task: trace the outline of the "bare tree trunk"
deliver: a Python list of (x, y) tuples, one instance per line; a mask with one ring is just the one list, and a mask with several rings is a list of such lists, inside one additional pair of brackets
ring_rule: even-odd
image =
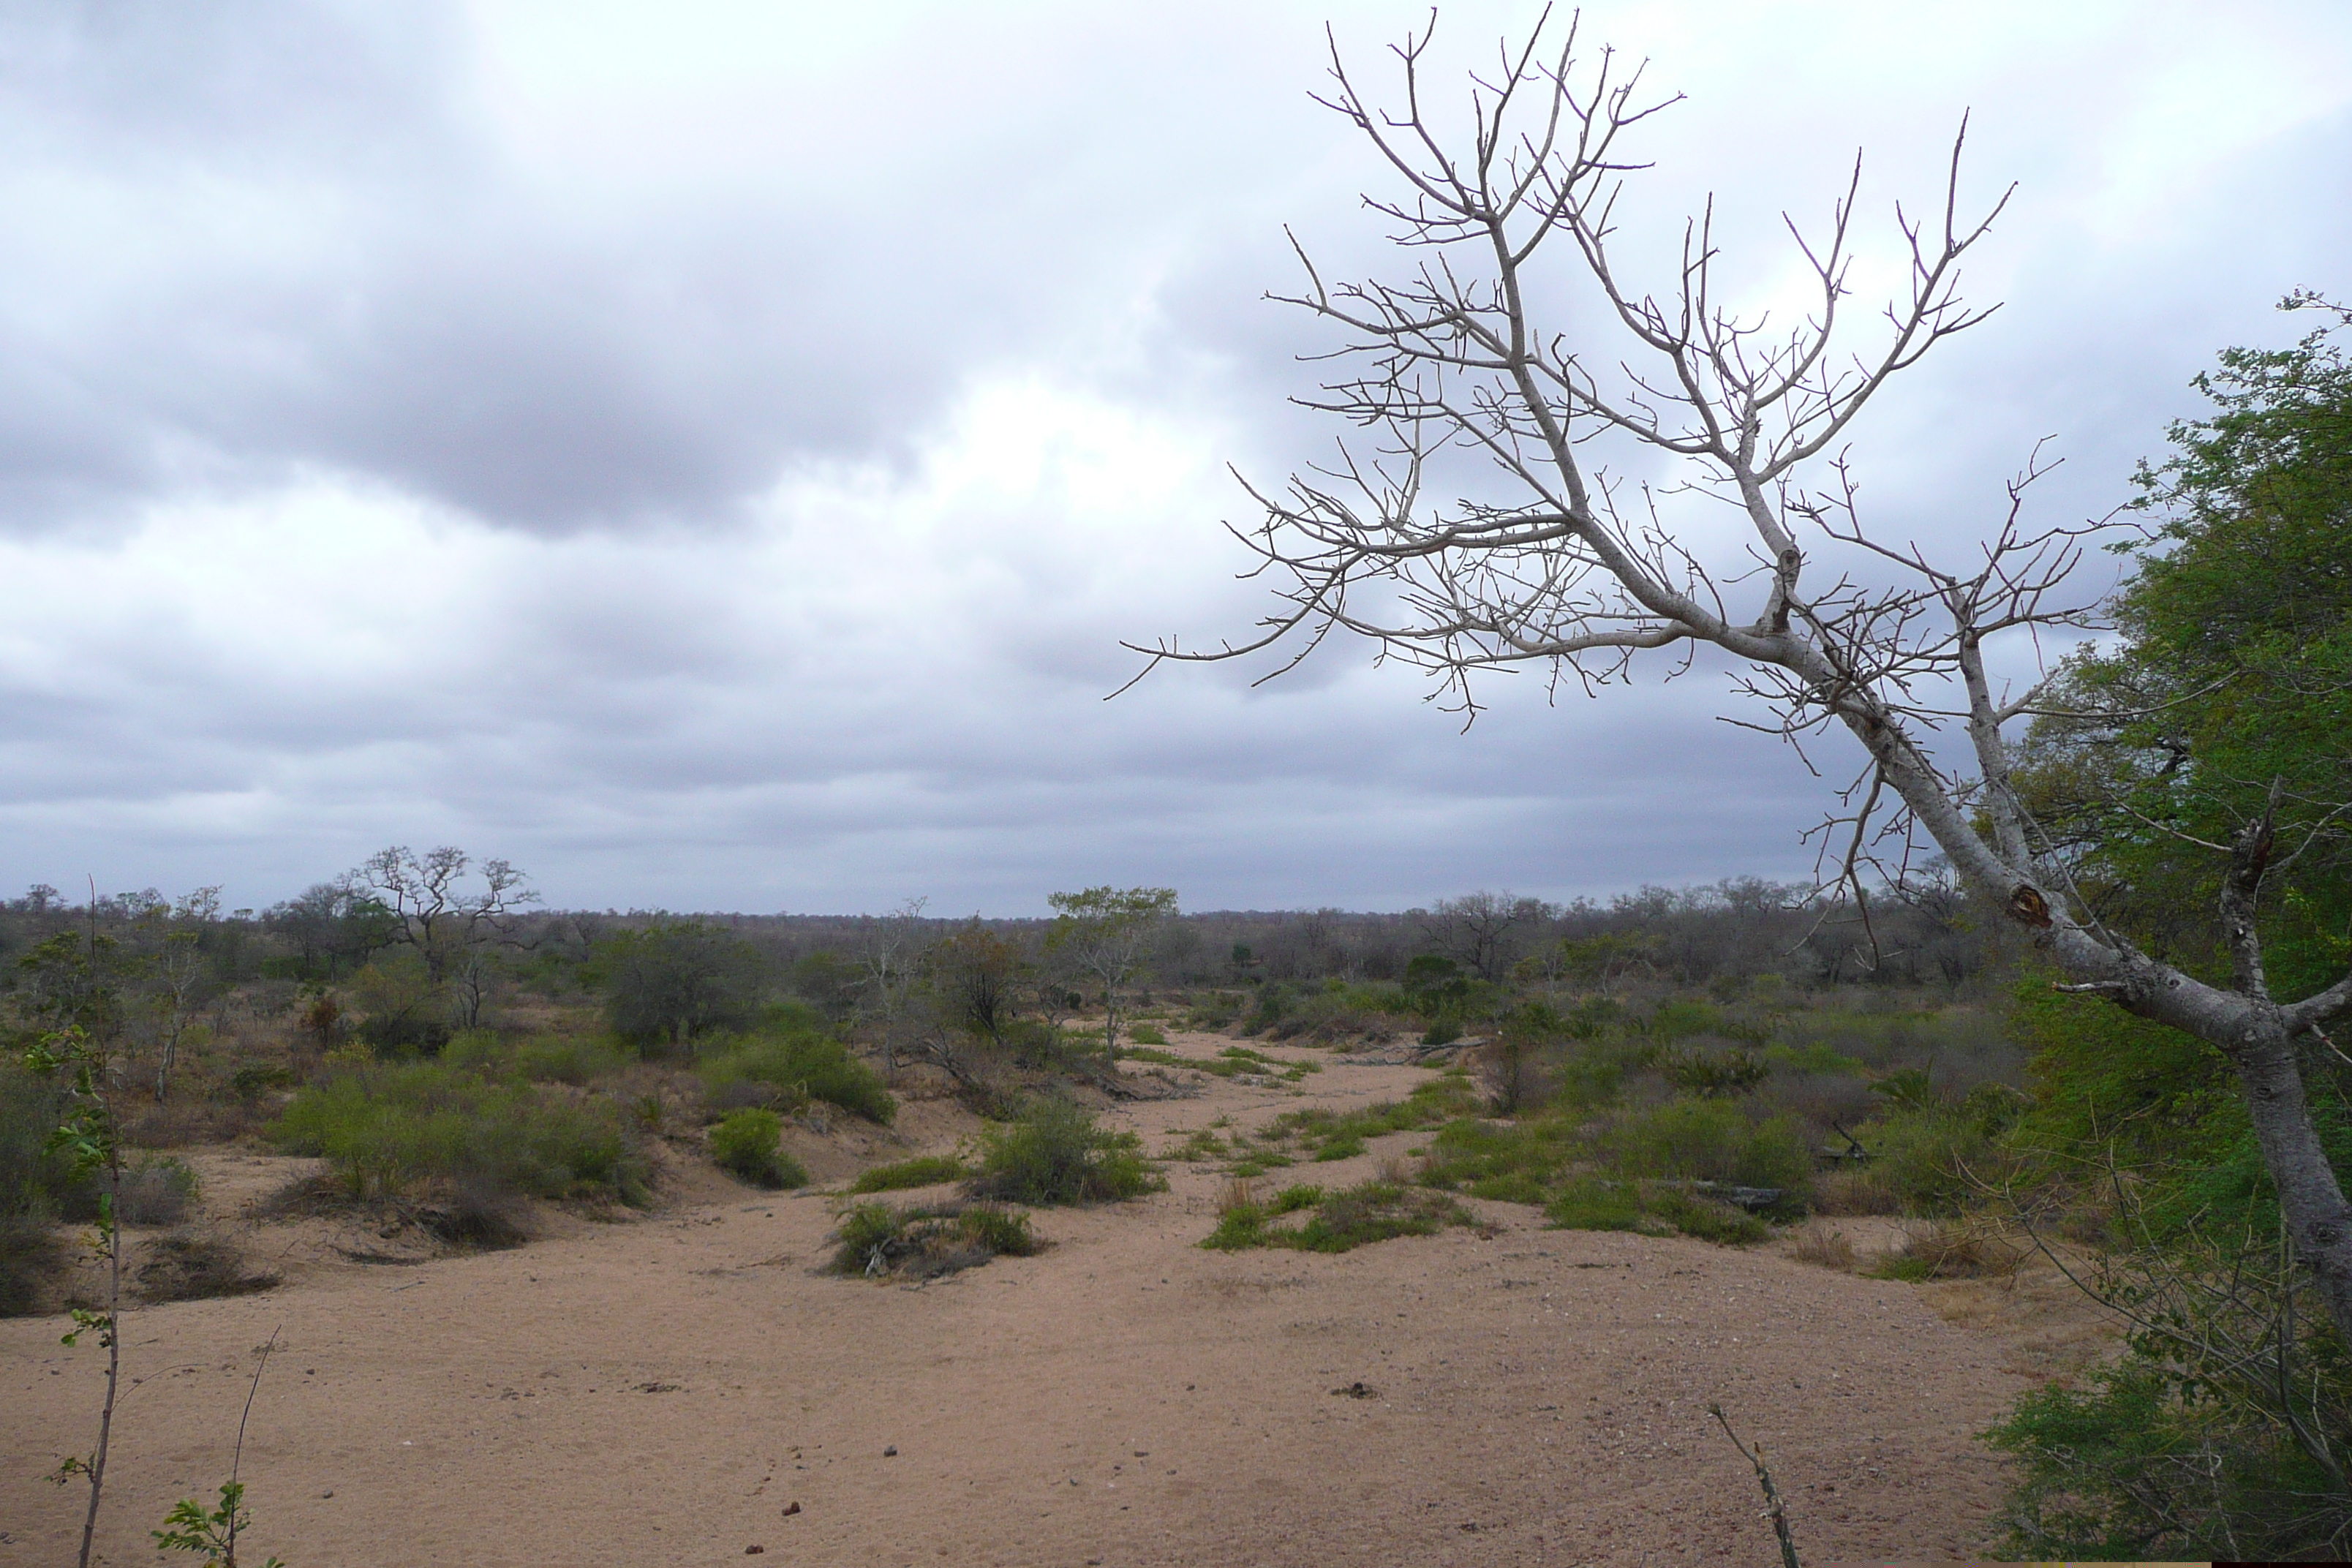
[[(1833, 880), (1861, 890), (1865, 868), (1898, 880), (1867, 846), (1924, 833), (1972, 889), (2030, 929), (2069, 984), (2216, 1047), (2231, 1060), (2290, 1234), (2347, 1342), (2352, 1342), (2352, 1213), (2315, 1133), (2295, 1055), (2297, 1042), (2352, 1010), (2352, 976), (2289, 1005), (2272, 998), (2253, 920), (2273, 844), (2267, 817), (2234, 844), (2219, 917), (2236, 973), (2222, 988), (2145, 955), (2076, 899), (2012, 790), (2007, 726), (2035, 713), (2042, 689), (1997, 700), (1983, 650), (1988, 637), (2098, 626), (2096, 609), (2059, 597), (2100, 524), (2025, 525), (2022, 496), (2045, 468), (2037, 454), (2007, 487), (2008, 512), (1955, 570), (1867, 531), (1841, 451), (1854, 420), (1890, 377), (1989, 313), (1961, 300), (1958, 265), (2009, 198), (1969, 222), (1958, 204), (1964, 122), (1931, 216), (1896, 210), (1907, 275), (1860, 353), (1845, 341), (1855, 179), (1812, 239), (1790, 227), (1817, 293), (1807, 313), (1743, 318), (1728, 312), (1711, 210), (1686, 225), (1678, 277), (1656, 294), (1623, 279), (1611, 247), (1623, 178), (1644, 164), (1617, 142), (1672, 100), (1640, 101), (1609, 50), (1580, 64), (1574, 31), (1541, 54), (1537, 33), (1475, 79), (1467, 146), (1453, 147), (1423, 119), (1426, 30), (1400, 47), (1406, 112), (1368, 104), (1333, 47), (1331, 107), (1370, 140), (1398, 193), (1365, 198), (1417, 260), (1392, 281), (1328, 282), (1300, 249), (1306, 286), (1290, 299), (1343, 337), (1321, 360), (1342, 366), (1311, 405), (1370, 433), (1327, 468), (1297, 474), (1278, 491), (1246, 486), (1265, 518), (1235, 534), (1273, 584), (1276, 604), (1252, 637), (1196, 650), (1169, 640), (1130, 646), (1156, 664), (1250, 657), (1296, 633), (1308, 651), (1341, 629), (1430, 674), (1445, 706), (1475, 719), (1473, 677), (1532, 662), (1591, 689), (1619, 680), (1645, 651), (1713, 646), (1746, 667), (1738, 680), (1766, 731), (1800, 746), (1842, 724), (1869, 759), (1835, 822), (1853, 828)], [(1744, 514), (1751, 536), (1711, 563), (1659, 513), (1622, 514), (1601, 435), (1685, 464), (1682, 484)], [(1486, 457), (1488, 490), (1447, 500), (1424, 489), (1424, 463), (1453, 482), (1463, 453)], [(1589, 296), (1568, 331), (1536, 319), (1531, 295), (1579, 277)], [(1847, 557), (1809, 581), (1800, 534)], [(1535, 260), (1547, 240), (1569, 248), (1565, 269)], [(1938, 746), (1970, 755), (1975, 776), (1958, 771)], [(1901, 807), (1873, 824), (1888, 789)], [(1965, 715), (1965, 745), (1945, 721)]]

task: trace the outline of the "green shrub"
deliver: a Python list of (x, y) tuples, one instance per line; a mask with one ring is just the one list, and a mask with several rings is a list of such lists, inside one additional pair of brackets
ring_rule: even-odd
[(382, 953), (352, 978), (352, 1000), (364, 1016), (355, 1034), (381, 1058), (398, 1058), (436, 1055), (452, 1039), (446, 989), (432, 981), (423, 956), (411, 948)]
[(1433, 1140), (1420, 1178), (1423, 1184), (1439, 1189), (1466, 1189), (1475, 1196), (1526, 1203), (1544, 1203), (1545, 1190), (1580, 1152), (1576, 1126), (1565, 1118), (1545, 1117), (1507, 1124), (1466, 1118), (1447, 1123)]
[(689, 921), (663, 921), (604, 938), (595, 944), (586, 976), (607, 992), (606, 1019), (615, 1035), (647, 1051), (683, 1047), (691, 1039), (719, 1030), (746, 1028), (754, 1019), (768, 964), (757, 949), (733, 931)]
[(1679, 1233), (1699, 1239), (1727, 1245), (1743, 1245), (1769, 1238), (1771, 1227), (1759, 1218), (1671, 1182), (1622, 1182), (1583, 1176), (1559, 1191), (1545, 1206), (1548, 1216), (1557, 1228), (1644, 1232), (1658, 1235)]
[[(1343, 1113), (1319, 1109), (1285, 1113), (1260, 1130), (1260, 1139), (1277, 1142), (1295, 1137), (1318, 1151), (1317, 1157), (1337, 1159), (1362, 1152), (1364, 1139), (1431, 1126), (1475, 1110), (1478, 1100), (1465, 1072), (1456, 1068), (1423, 1081), (1402, 1102), (1382, 1101), (1360, 1110)], [(1327, 1155), (1319, 1152), (1336, 1145), (1347, 1152)]]
[(1238, 1251), (1266, 1245), (1266, 1215), (1263, 1205), (1245, 1203), (1228, 1205), (1222, 1213), (1217, 1226), (1201, 1244), (1203, 1247), (1215, 1250)]
[(968, 1184), (972, 1195), (1041, 1205), (1119, 1200), (1162, 1189), (1167, 1185), (1143, 1157), (1138, 1135), (1099, 1128), (1091, 1114), (1067, 1100), (1044, 1096), (1031, 1101), (1017, 1120), (988, 1129), (982, 1136), (982, 1167)]
[(1855, 1134), (1873, 1155), (1868, 1170), (1873, 1183), (1887, 1189), (1904, 1211), (1927, 1215), (1953, 1215), (1982, 1194), (1979, 1183), (1997, 1182), (2013, 1163), (1979, 1121), (1954, 1109), (1892, 1112), (1863, 1125)]
[(638, 1059), (635, 1052), (620, 1040), (593, 1037), (541, 1035), (525, 1041), (514, 1049), (513, 1059), (517, 1068), (530, 1080), (582, 1086), (625, 1070)]
[(1667, 1186), (1646, 1194), (1643, 1206), (1650, 1216), (1694, 1238), (1726, 1245), (1747, 1245), (1769, 1238), (1770, 1227), (1756, 1215), (1682, 1188)]
[(1990, 1445), (2012, 1456), (2020, 1470), (2011, 1501), (2009, 1547), (2021, 1558), (2340, 1561), (2352, 1554), (2352, 1500), (2282, 1420), (2252, 1419), (2237, 1401), (2184, 1394), (2162, 1368), (2129, 1355), (2120, 1363), (2092, 1372), (2082, 1388), (2052, 1385), (2028, 1393), (1984, 1436)]
[(1779, 1115), (1753, 1121), (1740, 1106), (1721, 1099), (1676, 1100), (1622, 1116), (1598, 1138), (1596, 1151), (1604, 1164), (1629, 1177), (1718, 1181), (1801, 1194), (1809, 1186), (1813, 1161), (1810, 1142), (1796, 1119)]
[(1738, 1047), (1711, 1050), (1676, 1045), (1658, 1051), (1653, 1065), (1674, 1087), (1685, 1093), (1706, 1097), (1729, 1098), (1752, 1092), (1769, 1078), (1771, 1068), (1768, 1062), (1753, 1051)]
[(927, 1186), (962, 1180), (970, 1173), (961, 1160), (950, 1155), (918, 1156), (897, 1163), (870, 1168), (859, 1174), (848, 1188), (852, 1193), (863, 1194)]
[(1129, 1026), (1127, 1032), (1128, 1038), (1132, 1044), (1157, 1047), (1163, 1047), (1169, 1043), (1165, 1033), (1156, 1026), (1149, 1023), (1138, 1023)]
[(257, 1104), (263, 1095), (274, 1089), (293, 1087), (298, 1081), (296, 1074), (284, 1065), (266, 1060), (248, 1059), (238, 1062), (230, 1071), (227, 1082), (232, 1094), (246, 1105)]
[(950, 1205), (898, 1209), (877, 1202), (856, 1205), (840, 1217), (835, 1233), (836, 1249), (828, 1271), (871, 1278), (892, 1275), (929, 1278), (982, 1263), (996, 1256), (1029, 1256), (1039, 1247), (1026, 1215), (989, 1204)]
[(807, 1184), (809, 1174), (798, 1160), (781, 1148), (782, 1118), (769, 1110), (751, 1108), (737, 1110), (723, 1118), (709, 1132), (709, 1145), (715, 1163), (740, 1179), (771, 1189), (794, 1188)]
[(635, 1204), (646, 1194), (646, 1171), (614, 1105), (551, 1097), (525, 1085), (493, 1082), (469, 1071), (436, 1062), (339, 1072), (298, 1092), (271, 1129), (284, 1152), (324, 1157), (355, 1194), (400, 1193), (421, 1182), (444, 1181), (533, 1196), (612, 1195)]
[(41, 1222), (79, 1222), (97, 1217), (96, 1187), (87, 1175), (78, 1173), (69, 1156), (55, 1143), (55, 1133), (68, 1114), (65, 1091), (58, 1082), (26, 1071), (13, 1061), (0, 1061), (0, 1221), (21, 1217)]
[(1588, 1177), (1573, 1181), (1554, 1195), (1546, 1205), (1546, 1215), (1557, 1228), (1588, 1230), (1633, 1231), (1642, 1228), (1643, 1208), (1637, 1194), (1631, 1186)]
[(790, 1106), (808, 1100), (825, 1101), (867, 1120), (887, 1126), (895, 1118), (897, 1103), (876, 1071), (827, 1035), (797, 1030), (720, 1045), (704, 1063), (700, 1072), (715, 1104), (741, 1103), (746, 1096), (757, 1103)]
[[(1334, 1254), (1400, 1236), (1433, 1234), (1447, 1225), (1475, 1223), (1451, 1198), (1378, 1179), (1328, 1194), (1320, 1188), (1305, 1184), (1287, 1189), (1269, 1204), (1246, 1203), (1229, 1205), (1202, 1247), (1229, 1252), (1264, 1246)], [(1272, 1225), (1275, 1217), (1297, 1212), (1307, 1214), (1304, 1223), (1294, 1227)]]

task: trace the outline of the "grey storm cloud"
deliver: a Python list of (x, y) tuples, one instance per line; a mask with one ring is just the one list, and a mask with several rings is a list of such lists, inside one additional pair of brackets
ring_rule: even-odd
[[(1731, 726), (1725, 670), (1550, 702), (1539, 676), (1501, 679), (1467, 736), (1412, 675), (1338, 645), (1267, 687), (1255, 667), (1166, 669), (1108, 704), (1138, 664), (1120, 641), (1241, 635), (1267, 604), (1218, 520), (1247, 518), (1226, 462), (1264, 481), (1328, 453), (1336, 430), (1297, 406), (1329, 339), (1260, 295), (1298, 283), (1286, 225), (1331, 278), (1392, 273), (1400, 262), (1357, 197), (1384, 173), (1307, 91), (1323, 87), (1323, 13), (1302, 5), (910, 6), (264, 4), (145, 7), (57, 3), (0, 16), (0, 877), (129, 886), (229, 882), (232, 901), (268, 902), (392, 842), (457, 842), (523, 863), (556, 903), (856, 910), (929, 893), (941, 908), (1033, 911), (1051, 886), (1171, 882), (1195, 905), (1404, 904), (1484, 884), (1559, 895), (1747, 873), (1796, 878), (1837, 771)], [(2033, 500), (2053, 519), (2105, 512), (2220, 346), (2292, 335), (2268, 307), (2290, 287), (2352, 293), (2352, 24), (2333, 5), (1986, 6), (1686, 3), (1588, 5), (1581, 25), (1688, 99), (1653, 123), (1624, 207), (1626, 261), (1664, 281), (1687, 215), (1712, 193), (1742, 289), (1775, 300), (1790, 278), (1780, 213), (1818, 227), (1863, 147), (1861, 304), (1886, 286), (1893, 203), (1931, 201), (1964, 110), (1966, 200), (2020, 186), (1968, 285), (2003, 310), (1900, 380), (1855, 434), (1854, 466), (1876, 526), (1954, 550), (1982, 531), (2038, 440), (2064, 463)], [(1538, 6), (1485, 0), (1442, 13), (1443, 93)], [(1340, 43), (1377, 94), (1420, 5), (1375, 4), (1337, 15)]]

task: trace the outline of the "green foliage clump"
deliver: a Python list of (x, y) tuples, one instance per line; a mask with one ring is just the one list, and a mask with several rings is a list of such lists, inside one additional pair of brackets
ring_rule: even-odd
[(2092, 1373), (2080, 1389), (2055, 1384), (2028, 1393), (1984, 1436), (1990, 1446), (2014, 1457), (2021, 1472), (2011, 1499), (2009, 1547), (2020, 1557), (2104, 1560), (2222, 1558), (2242, 1561), (2340, 1561), (2352, 1552), (2352, 1498), (2282, 1419), (2252, 1419), (2237, 1401), (2198, 1396), (2155, 1362), (2132, 1356)]
[(1741, 1106), (1724, 1100), (1676, 1100), (1622, 1115), (1596, 1139), (1596, 1152), (1606, 1165), (1630, 1177), (1676, 1180), (1706, 1180), (1801, 1194), (1811, 1184), (1812, 1152), (1801, 1126), (1788, 1115), (1752, 1119)]
[(850, 1185), (849, 1192), (863, 1194), (929, 1186), (964, 1179), (970, 1173), (962, 1161), (952, 1155), (929, 1155), (874, 1167), (860, 1173)]
[(1466, 1191), (1474, 1197), (1538, 1205), (1569, 1165), (1582, 1154), (1581, 1141), (1574, 1125), (1565, 1118), (1549, 1117), (1506, 1124), (1474, 1119), (1462, 1119), (1446, 1124), (1433, 1140), (1419, 1179), (1427, 1187)]
[(762, 1023), (761, 1033), (747, 1040), (728, 1040), (717, 1045), (702, 1064), (701, 1074), (715, 1104), (752, 1103), (790, 1106), (819, 1100), (885, 1126), (894, 1121), (898, 1105), (877, 1073), (838, 1041), (796, 1015), (779, 1011)]
[(1286, 1062), (1241, 1047), (1225, 1047), (1217, 1057), (1205, 1058), (1183, 1056), (1147, 1047), (1131, 1047), (1123, 1053), (1126, 1060), (1162, 1066), (1178, 1067), (1229, 1079), (1247, 1074), (1273, 1076), (1293, 1083), (1321, 1068), (1320, 1063), (1307, 1061)]
[(968, 1184), (971, 1195), (1037, 1205), (1078, 1204), (1120, 1200), (1164, 1189), (1166, 1184), (1143, 1156), (1139, 1135), (1100, 1128), (1091, 1114), (1070, 1101), (1051, 1096), (1032, 1100), (1016, 1120), (988, 1129), (982, 1136), (982, 1165)]
[(496, 1082), (446, 1063), (416, 1063), (335, 1073), (295, 1095), (270, 1131), (283, 1152), (324, 1157), (355, 1194), (399, 1194), (422, 1182), (447, 1181), (488, 1191), (552, 1198), (578, 1194), (615, 1196), (625, 1202), (642, 1202), (646, 1191), (646, 1170), (614, 1106), (548, 1094), (525, 1085)]
[(40, 1223), (86, 1221), (97, 1217), (97, 1186), (90, 1173), (80, 1168), (55, 1137), (68, 1112), (67, 1091), (55, 1080), (26, 1071), (13, 1061), (0, 1063), (0, 1221), (20, 1219)]
[[(1215, 1230), (1201, 1244), (1212, 1249), (1231, 1251), (1266, 1247), (1335, 1254), (1400, 1236), (1434, 1234), (1446, 1226), (1475, 1223), (1452, 1198), (1379, 1178), (1333, 1193), (1313, 1185), (1292, 1186), (1267, 1204), (1244, 1203), (1227, 1206)], [(1301, 1212), (1308, 1215), (1301, 1225), (1283, 1226), (1273, 1223), (1278, 1216)]]
[(1477, 1100), (1466, 1074), (1455, 1068), (1418, 1085), (1403, 1102), (1382, 1101), (1360, 1110), (1342, 1113), (1318, 1109), (1285, 1113), (1259, 1131), (1261, 1141), (1280, 1142), (1295, 1138), (1305, 1143), (1318, 1160), (1345, 1158), (1363, 1152), (1366, 1139), (1435, 1125), (1475, 1110)]
[(682, 1047), (692, 1039), (716, 1031), (746, 1029), (757, 1015), (766, 966), (759, 952), (735, 933), (696, 921), (661, 921), (612, 935), (594, 944), (585, 976), (606, 992), (606, 1018), (615, 1035), (642, 1048)]
[(1766, 1239), (1772, 1232), (1764, 1220), (1677, 1183), (1614, 1181), (1587, 1175), (1570, 1182), (1546, 1204), (1547, 1215), (1557, 1228), (1638, 1232), (1655, 1235), (1681, 1234), (1722, 1245), (1744, 1245)]
[(798, 1160), (781, 1147), (782, 1118), (772, 1111), (758, 1108), (747, 1108), (731, 1112), (711, 1129), (709, 1142), (715, 1163), (739, 1178), (762, 1187), (773, 1189), (794, 1188), (807, 1184), (809, 1174)]
[(1584, 1176), (1566, 1184), (1546, 1205), (1546, 1215), (1558, 1228), (1588, 1230), (1636, 1231), (1643, 1227), (1643, 1209), (1636, 1190), (1629, 1184)]
[(1155, 1025), (1149, 1023), (1137, 1023), (1130, 1026), (1126, 1032), (1128, 1038), (1133, 1045), (1153, 1047), (1164, 1047), (1169, 1043), (1165, 1033)]
[(840, 1217), (835, 1235), (836, 1249), (828, 1270), (842, 1275), (877, 1278), (890, 1275), (929, 1278), (981, 1264), (996, 1256), (1030, 1256), (1039, 1247), (1026, 1215), (990, 1204), (961, 1204), (900, 1208), (872, 1201), (855, 1205)]

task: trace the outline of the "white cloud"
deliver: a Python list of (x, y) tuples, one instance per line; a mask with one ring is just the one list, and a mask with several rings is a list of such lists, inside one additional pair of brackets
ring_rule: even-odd
[[(1314, 332), (1255, 295), (1293, 283), (1286, 220), (1337, 276), (1394, 266), (1354, 195), (1381, 173), (1304, 93), (1321, 85), (1319, 14), (1301, 5), (1148, 12), (1063, 5), (807, 12), (765, 5), (457, 7), (424, 15), (256, 4), (234, 16), (109, 30), (68, 6), (0, 30), (0, 186), (26, 237), (0, 268), (0, 686), (11, 706), (0, 836), (18, 880), (231, 884), (236, 901), (268, 901), (392, 841), (454, 841), (523, 862), (559, 902), (879, 909), (912, 893), (1013, 912), (1076, 881), (1171, 881), (1193, 903), (1402, 903), (1485, 883), (1557, 892), (1801, 868), (1820, 788), (1770, 743), (1707, 721), (1726, 700), (1710, 677), (1545, 708), (1538, 679), (1496, 682), (1496, 710), (1465, 739), (1403, 672), (1341, 646), (1266, 689), (1238, 668), (1165, 669), (1114, 704), (1098, 700), (1136, 668), (1119, 640), (1243, 634), (1268, 601), (1216, 520), (1247, 513), (1224, 462), (1272, 481), (1332, 434), (1281, 400), (1311, 384)], [(1791, 296), (1780, 211), (1824, 215), (1856, 144), (1867, 145), (1859, 281), (1887, 284), (1891, 203), (1932, 197), (1959, 110), (1973, 106), (1969, 189), (2023, 184), (1973, 271), (1972, 294), (2016, 302), (1901, 384), (1856, 434), (1866, 502), (1887, 528), (1949, 543), (1976, 531), (2036, 437), (2060, 437), (2051, 516), (2104, 511), (2216, 346), (2289, 335), (2265, 308), (2296, 282), (2351, 292), (2344, 186), (2352, 163), (2352, 25), (2332, 5), (2202, 8), (1692, 4), (1588, 6), (1587, 37), (1616, 37), (1690, 100), (1657, 122), (1626, 256), (1654, 265), (1714, 187), (1746, 299)], [(1370, 86), (1418, 6), (1380, 5), (1339, 19)], [(1448, 6), (1439, 51), (1458, 66), (1534, 6)]]

